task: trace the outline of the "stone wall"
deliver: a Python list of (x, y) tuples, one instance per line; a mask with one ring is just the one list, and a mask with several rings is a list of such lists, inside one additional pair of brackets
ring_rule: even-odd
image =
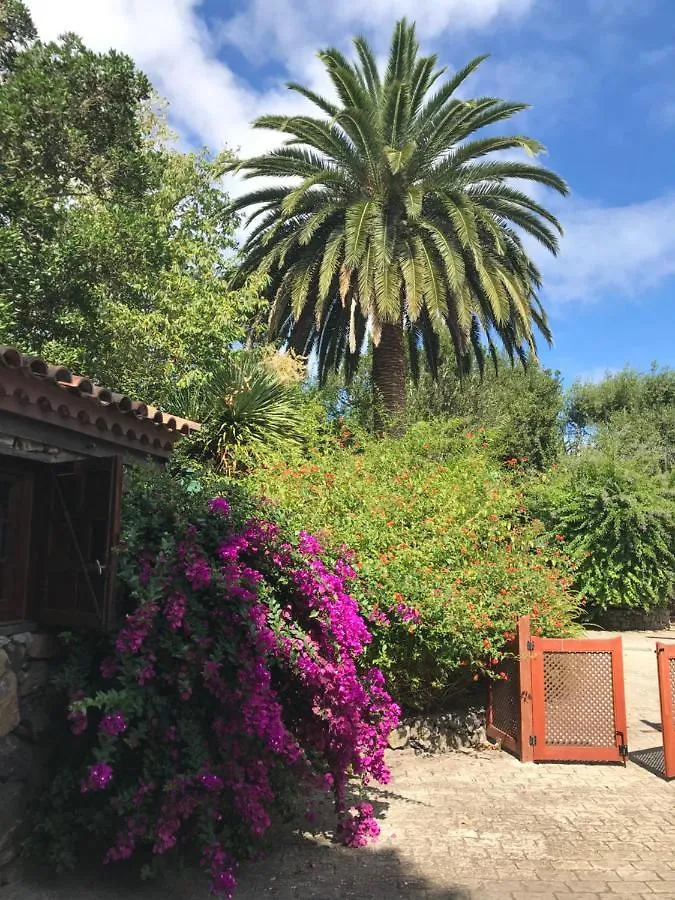
[(417, 752), (427, 754), (448, 752), (467, 749), (478, 749), (488, 744), (485, 730), (486, 716), (484, 706), (470, 706), (465, 709), (427, 717), (404, 719), (400, 727), (389, 735), (389, 746), (392, 750), (411, 748)]
[(597, 623), (607, 630), (612, 631), (666, 630), (670, 628), (671, 616), (675, 622), (675, 608), (671, 609), (670, 605), (666, 605), (647, 612), (638, 609), (620, 608), (612, 608), (602, 613), (597, 614)]
[(44, 740), (50, 719), (44, 691), (53, 661), (59, 657), (60, 649), (56, 638), (24, 623), (18, 626), (0, 626), (0, 886), (9, 880), (22, 837), (28, 807), (35, 793), (41, 786), (44, 761), (47, 749)]

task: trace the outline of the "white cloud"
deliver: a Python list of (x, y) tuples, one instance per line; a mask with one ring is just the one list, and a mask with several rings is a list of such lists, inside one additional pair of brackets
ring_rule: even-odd
[(214, 45), (196, 13), (197, 0), (101, 0), (94, 4), (87, 0), (63, 0), (58, 5), (49, 0), (29, 0), (29, 5), (41, 37), (52, 38), (66, 30), (77, 31), (93, 49), (106, 50), (112, 47), (128, 53), (149, 76), (157, 90), (169, 100), (173, 125), (191, 141), (205, 144), (217, 150), (226, 144), (247, 154), (260, 152), (276, 142), (269, 134), (250, 129), (250, 121), (263, 112), (297, 108), (305, 102), (279, 87), (260, 93), (241, 80), (217, 58)]
[[(284, 77), (270, 89), (258, 90), (240, 79), (218, 55), (219, 46), (199, 15), (202, 0), (65, 0), (27, 0), (41, 37), (49, 40), (70, 29), (81, 35), (89, 46), (103, 51), (112, 47), (127, 52), (150, 77), (158, 91), (169, 99), (173, 123), (188, 140), (204, 143), (217, 150), (225, 144), (241, 148), (244, 155), (254, 154), (276, 143), (274, 136), (250, 129), (251, 120), (264, 112), (295, 111), (304, 107), (305, 101), (283, 88)], [(325, 90), (327, 78), (314, 53), (338, 34), (346, 36), (360, 29), (380, 29), (387, 42), (393, 17), (406, 14), (416, 18), (424, 35), (437, 35), (451, 24), (453, 28), (484, 26), (500, 15), (516, 16), (526, 11), (534, 0), (375, 0), (369, 4), (358, 0), (345, 0), (341, 3), (309, 4), (302, 0), (254, 0), (244, 12), (221, 24), (216, 33), (227, 34), (240, 50), (265, 47), (265, 62), (276, 61), (288, 76), (300, 79), (315, 90)]]
[(556, 259), (536, 251), (543, 274), (546, 295), (556, 303), (599, 300), (612, 295), (636, 296), (675, 275), (675, 193), (644, 202), (612, 207), (565, 200), (558, 211), (565, 228), (561, 251)]
[[(240, 147), (244, 155), (258, 153), (278, 143), (278, 135), (251, 130), (250, 121), (264, 112), (295, 112), (306, 102), (277, 83), (260, 91), (240, 79), (218, 55), (218, 44), (199, 16), (199, 0), (27, 0), (41, 35), (48, 40), (69, 29), (81, 34), (87, 44), (100, 51), (114, 47), (130, 54), (171, 104), (172, 122), (189, 142), (206, 144), (216, 151), (223, 146)], [(486, 26), (500, 18), (524, 14), (535, 0), (346, 0), (312, 5), (303, 0), (252, 0), (242, 15), (225, 24), (231, 39), (237, 39), (243, 48), (245, 35), (253, 34), (252, 46), (266, 41), (267, 53), (290, 75), (323, 92), (326, 88), (326, 74), (314, 55), (315, 49), (338, 35), (342, 43), (361, 27), (372, 34), (375, 29), (386, 44), (393, 17), (406, 13), (417, 20), (422, 35), (440, 40), (443, 30)], [(588, 300), (612, 293), (637, 294), (675, 274), (675, 194), (642, 203), (610, 207), (566, 200), (559, 209), (566, 233), (558, 259), (541, 258), (547, 296), (555, 303), (572, 300)], [(545, 88), (567, 99), (561, 72), (554, 67)], [(528, 73), (523, 90), (543, 76), (544, 60)], [(501, 69), (501, 79), (513, 85), (514, 69)], [(230, 186), (234, 193), (242, 190), (241, 183)]]
[(517, 18), (529, 10), (535, 0), (367, 0), (342, 0), (325, 3), (309, 3), (304, 0), (252, 0), (242, 12), (223, 23), (222, 35), (254, 58), (272, 51), (291, 66), (297, 47), (316, 46), (328, 40), (343, 44), (346, 36), (363, 31), (373, 35), (378, 50), (388, 43), (393, 22), (403, 15), (415, 20), (420, 38), (438, 40), (447, 29), (461, 30), (486, 27), (499, 17)]
[[(90, 47), (103, 51), (114, 48), (128, 53), (151, 79), (158, 92), (169, 100), (171, 122), (187, 144), (205, 144), (216, 151), (226, 145), (249, 157), (279, 144), (279, 134), (251, 129), (250, 122), (262, 113), (293, 113), (309, 108), (309, 102), (284, 88), (285, 79), (291, 77), (324, 94), (331, 92), (327, 75), (315, 52), (339, 35), (343, 44), (354, 31), (379, 29), (385, 42), (389, 40), (391, 23), (396, 15), (407, 14), (418, 19), (422, 34), (437, 35), (451, 24), (454, 28), (484, 26), (500, 15), (516, 16), (525, 11), (535, 0), (392, 0), (377, 0), (369, 4), (356, 0), (324, 4), (309, 4), (301, 0), (254, 0), (243, 13), (208, 29), (199, 14), (202, 0), (59, 0), (27, 0), (41, 37), (51, 40), (67, 30), (79, 33)], [(275, 61), (284, 73), (274, 85), (260, 90), (239, 78), (218, 54), (224, 34), (243, 52), (264, 47), (265, 62)], [(255, 187), (254, 183), (228, 178), (228, 188), (234, 195)]]

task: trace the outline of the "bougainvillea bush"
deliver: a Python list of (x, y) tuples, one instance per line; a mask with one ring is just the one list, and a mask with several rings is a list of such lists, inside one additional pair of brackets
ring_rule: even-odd
[(196, 844), (216, 894), (230, 896), (234, 887), (236, 859), (250, 853), (269, 827), (276, 806), (301, 783), (333, 792), (338, 816), (338, 833), (348, 845), (360, 845), (379, 831), (369, 804), (349, 804), (346, 793), (348, 778), (386, 782), (389, 776), (384, 760), (387, 735), (398, 722), (398, 708), (387, 693), (382, 672), (360, 662), (372, 637), (351, 593), (355, 574), (348, 551), (325, 563), (320, 542), (304, 531), (293, 544), (283, 538), (278, 525), (252, 513), (245, 496), (208, 498), (195, 478), (178, 490), (168, 477), (135, 476), (125, 504), (125, 537), (120, 564), (128, 611), (118, 631), (94, 648), (89, 639), (79, 643), (63, 677), (69, 688), (70, 756), (51, 792), (52, 808), (41, 828), (57, 858), (72, 850), (83, 830), (101, 840), (106, 863), (135, 858), (152, 861)]
[(513, 637), (518, 616), (530, 613), (535, 631), (553, 637), (571, 633), (581, 604), (570, 588), (573, 572), (562, 535), (545, 531), (541, 523), (528, 519), (519, 484), (527, 460), (510, 458), (505, 466), (498, 462), (485, 432), (468, 432), (456, 422), (438, 420), (411, 426), (404, 437), (378, 440), (353, 433), (346, 423), (338, 432), (335, 450), (317, 452), (301, 464), (271, 463), (253, 475), (260, 491), (292, 531), (303, 527), (320, 534), (327, 547), (351, 546), (355, 554), (353, 564), (359, 575), (353, 591), (375, 635), (367, 654), (385, 674), (391, 691), (407, 713), (437, 711), (454, 702), (454, 696), (494, 669)]

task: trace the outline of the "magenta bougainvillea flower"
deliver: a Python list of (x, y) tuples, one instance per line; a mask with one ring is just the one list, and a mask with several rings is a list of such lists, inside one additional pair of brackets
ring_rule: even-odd
[(113, 769), (109, 764), (102, 762), (89, 767), (87, 777), (82, 781), (81, 788), (82, 794), (91, 791), (96, 791), (105, 790), (111, 782), (113, 775)]
[(116, 736), (125, 731), (127, 727), (123, 714), (120, 711), (115, 713), (106, 715), (102, 718), (99, 724), (99, 733), (103, 735)]
[[(136, 605), (115, 637), (112, 653), (99, 664), (105, 690), (96, 689), (68, 713), (73, 732), (90, 736), (95, 761), (87, 769), (80, 788), (93, 804), (101, 791), (120, 821), (104, 859), (109, 862), (131, 858), (141, 846), (159, 858), (190, 838), (202, 840), (202, 862), (210, 875), (213, 893), (230, 898), (236, 884), (236, 862), (231, 849), (261, 837), (270, 826), (279, 785), (291, 779), (334, 794), (341, 838), (349, 846), (361, 846), (380, 832), (371, 805), (349, 803), (348, 779), (387, 783), (390, 776), (384, 757), (388, 734), (399, 722), (399, 709), (388, 694), (381, 671), (363, 666), (361, 659), (372, 638), (349, 587), (356, 576), (347, 548), (329, 558), (317, 537), (302, 531), (296, 544), (283, 538), (278, 525), (263, 519), (250, 519), (242, 528), (233, 529), (228, 500), (218, 496), (208, 503), (208, 511), (171, 540), (162, 532), (155, 549), (141, 548), (136, 575), (131, 575)], [(104, 707), (97, 733), (87, 728), (88, 718), (83, 708)], [(396, 611), (405, 623), (415, 623), (417, 611), (403, 606)]]
[(223, 497), (215, 497), (209, 501), (209, 507), (210, 511), (225, 518), (230, 515), (230, 503)]

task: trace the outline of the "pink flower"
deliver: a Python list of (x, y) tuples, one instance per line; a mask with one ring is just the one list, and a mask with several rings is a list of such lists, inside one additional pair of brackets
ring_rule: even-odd
[(198, 781), (210, 792), (217, 792), (223, 789), (224, 783), (222, 778), (215, 774), (207, 771), (198, 776)]
[(298, 546), (301, 553), (308, 556), (318, 556), (324, 551), (320, 543), (316, 537), (306, 532), (302, 531), (299, 534), (299, 539)]
[(398, 603), (396, 606), (396, 610), (405, 624), (418, 624), (420, 621), (420, 615), (417, 610), (403, 603)]
[(165, 605), (164, 612), (168, 622), (172, 630), (177, 630), (182, 626), (184, 617), (186, 612), (187, 600), (185, 596), (182, 592), (176, 592), (170, 598)]
[(208, 562), (202, 558), (198, 558), (186, 567), (185, 572), (185, 576), (195, 590), (205, 588), (211, 582), (211, 571)]
[(212, 890), (215, 895), (225, 898), (228, 900), (233, 896), (232, 892), (236, 886), (236, 880), (232, 871), (228, 869), (220, 872), (215, 875), (212, 880)]
[(102, 734), (112, 736), (117, 736), (126, 730), (127, 726), (123, 715), (120, 711), (115, 713), (107, 715), (102, 718), (99, 724), (99, 733)]
[(112, 657), (108, 657), (103, 660), (100, 666), (100, 671), (104, 679), (111, 679), (116, 675), (118, 670), (118, 662)]
[(111, 782), (113, 775), (113, 769), (108, 763), (98, 763), (89, 767), (87, 778), (82, 782), (81, 787), (82, 792), (105, 790)]
[(215, 497), (209, 501), (209, 507), (210, 511), (223, 517), (228, 517), (230, 513), (230, 505), (224, 497)]
[(379, 835), (380, 829), (378, 824), (373, 817), (373, 808), (371, 804), (363, 803), (351, 808), (341, 822), (338, 828), (338, 833), (344, 843), (350, 847), (358, 847), (363, 846)]
[(74, 710), (68, 713), (68, 719), (71, 723), (71, 730), (74, 735), (81, 735), (86, 731), (88, 723), (87, 714), (83, 712)]

